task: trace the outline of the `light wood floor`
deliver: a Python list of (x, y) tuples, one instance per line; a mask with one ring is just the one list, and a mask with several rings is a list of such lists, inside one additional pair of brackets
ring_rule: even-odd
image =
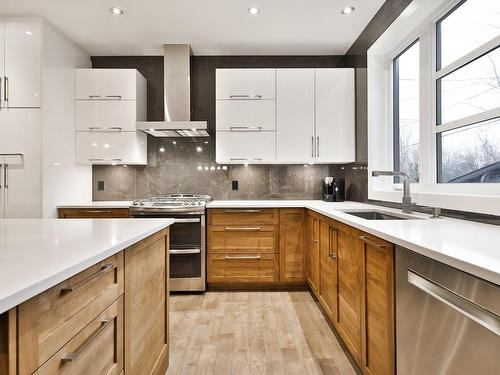
[(172, 295), (170, 301), (170, 365), (166, 375), (213, 374), (217, 375), (232, 374), (236, 375), (251, 374), (330, 374), (355, 375), (354, 370), (310, 294), (306, 292), (208, 292), (203, 295)]

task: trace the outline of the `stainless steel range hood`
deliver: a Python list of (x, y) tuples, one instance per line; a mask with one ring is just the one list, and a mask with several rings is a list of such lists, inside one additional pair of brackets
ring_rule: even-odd
[(156, 137), (209, 137), (206, 121), (190, 121), (190, 63), (191, 49), (188, 44), (169, 44), (164, 46), (164, 97), (165, 121), (137, 122), (137, 129), (143, 131)]

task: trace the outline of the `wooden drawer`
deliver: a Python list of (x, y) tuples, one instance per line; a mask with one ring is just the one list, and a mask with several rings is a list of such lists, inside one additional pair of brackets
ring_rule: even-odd
[(247, 282), (251, 283), (260, 282), (278, 282), (278, 254), (252, 254), (244, 253), (232, 254), (208, 254), (208, 282)]
[(58, 210), (58, 216), (60, 219), (65, 218), (129, 218), (129, 209), (127, 208), (68, 208), (62, 208)]
[(208, 225), (224, 225), (228, 226), (239, 225), (272, 224), (278, 224), (278, 209), (266, 209), (244, 208), (240, 209), (208, 209)]
[(66, 344), (70, 340), (123, 293), (124, 284), (123, 273), (123, 253), (119, 253), (83, 271), (20, 305), (18, 309), (18, 334), (19, 374), (25, 374), (32, 373)]
[(276, 227), (273, 225), (254, 225), (250, 226), (234, 225), (228, 225), (226, 226), (209, 226), (208, 231), (208, 253), (278, 253), (278, 248)]
[(123, 369), (123, 298), (121, 297), (93, 320), (65, 345), (52, 357), (38, 369), (37, 375), (44, 375), (67, 374), (76, 375), (97, 374), (118, 375), (122, 373)]

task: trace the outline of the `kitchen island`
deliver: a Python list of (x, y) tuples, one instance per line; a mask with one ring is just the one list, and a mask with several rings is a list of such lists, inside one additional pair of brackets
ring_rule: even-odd
[(0, 374), (25, 374), (29, 373), (52, 374), (67, 372), (74, 374), (97, 373), (164, 373), (168, 365), (168, 283), (169, 261), (168, 252), (170, 219), (122, 219), (78, 220), (9, 219), (0, 221)]

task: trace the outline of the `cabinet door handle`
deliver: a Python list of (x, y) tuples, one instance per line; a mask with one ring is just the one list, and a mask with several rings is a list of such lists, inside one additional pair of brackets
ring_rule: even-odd
[(113, 320), (114, 319), (105, 319), (101, 320), (101, 325), (98, 330), (93, 333), (75, 352), (69, 353), (64, 357), (60, 360), (63, 362), (72, 362), (77, 360), (91, 343), (100, 335)]
[(228, 213), (259, 213), (262, 211), (259, 209), (234, 209), (232, 210), (226, 210), (223, 212)]
[(119, 162), (123, 160), (120, 158), (107, 159), (101, 158), (90, 158), (87, 160), (92, 161), (104, 161), (115, 162)]
[(363, 242), (376, 248), (379, 250), (384, 250), (387, 246), (388, 245), (380, 244), (379, 244), (371, 240), (366, 236), (359, 236), (359, 237)]
[(317, 147), (316, 149), (318, 159), (320, 155), (320, 138), (321, 137), (317, 136)]
[(8, 181), (8, 164), (4, 164), (4, 188), (7, 189), (9, 188)]
[(253, 259), (257, 260), (261, 259), (261, 256), (227, 256), (226, 254), (225, 259), (228, 260), (249, 260)]
[(91, 131), (122, 131), (122, 127), (98, 127), (92, 126), (94, 127), (89, 127), (87, 128)]
[(315, 148), (314, 137), (311, 137), (311, 157), (314, 158), (315, 152)]
[(229, 98), (232, 99), (262, 99), (262, 95), (257, 95), (249, 94), (247, 95), (229, 95)]
[(262, 127), (260, 126), (232, 126), (228, 128), (232, 131), (262, 131)]
[(8, 108), (9, 108), (9, 93), (10, 89), (9, 85), (9, 81), (8, 77), (5, 76), (4, 79), (4, 99), (5, 107)]
[(120, 95), (107, 95), (104, 97), (108, 98), (117, 99), (122, 99), (122, 96)]
[(99, 95), (89, 95), (90, 100), (91, 99), (100, 98), (103, 96)]
[(62, 294), (63, 293), (67, 293), (75, 291), (89, 283), (91, 281), (97, 278), (101, 277), (110, 271), (115, 269), (117, 265), (111, 264), (105, 264), (107, 265), (103, 265), (99, 271), (95, 273), (78, 283), (72, 286), (69, 286), (61, 289)]
[(224, 230), (227, 231), (243, 231), (247, 232), (256, 231), (260, 231), (261, 229), (261, 227), (225, 227)]
[(2, 109), (2, 77), (0, 77), (0, 112)]

